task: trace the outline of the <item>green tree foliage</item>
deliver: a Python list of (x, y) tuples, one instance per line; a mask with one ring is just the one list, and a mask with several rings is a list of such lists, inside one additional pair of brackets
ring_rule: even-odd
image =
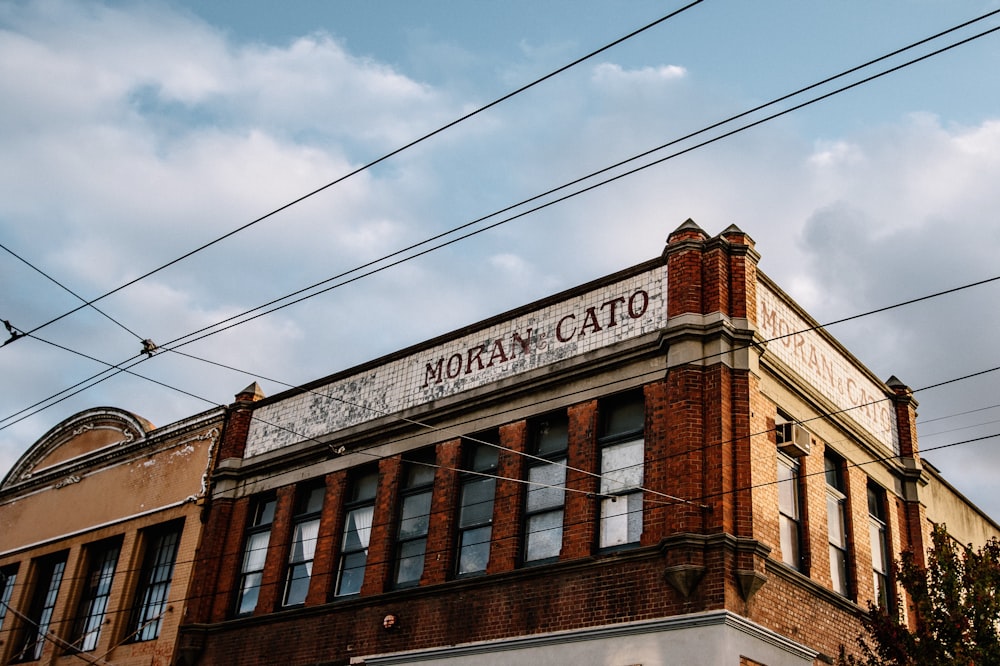
[(926, 569), (916, 565), (912, 553), (904, 553), (896, 569), (896, 579), (909, 594), (914, 604), (915, 631), (910, 632), (898, 613), (884, 607), (871, 606), (863, 618), (865, 633), (857, 639), (861, 656), (845, 656), (842, 648), (840, 663), (852, 666), (920, 666), (933, 664), (943, 666), (1000, 665), (1000, 543), (995, 537), (978, 550), (958, 544), (951, 539), (942, 525), (934, 529)]

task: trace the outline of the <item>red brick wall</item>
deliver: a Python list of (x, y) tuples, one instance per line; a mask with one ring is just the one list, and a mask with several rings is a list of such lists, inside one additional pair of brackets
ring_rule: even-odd
[(596, 400), (571, 406), (568, 410), (568, 467), (566, 481), (567, 488), (575, 489), (582, 492), (567, 492), (564, 519), (564, 540), (561, 559), (574, 559), (591, 555), (596, 546), (597, 501), (585, 494), (599, 491), (599, 480), (593, 475), (598, 471), (596, 439), (598, 413)]

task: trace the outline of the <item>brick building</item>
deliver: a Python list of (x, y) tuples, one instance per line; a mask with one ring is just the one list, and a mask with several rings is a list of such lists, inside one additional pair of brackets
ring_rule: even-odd
[[(901, 601), (888, 562), (906, 548), (925, 553), (932, 523), (945, 523), (961, 542), (981, 543), (1000, 530), (918, 457), (914, 399), (902, 381), (878, 379), (756, 268), (759, 256), (749, 236), (733, 226), (713, 239), (689, 220), (670, 235), (661, 257), (285, 393), (266, 398), (254, 383), (227, 409), (144, 434), (159, 466), (186, 436), (205, 443), (198, 460), (214, 459), (210, 481), (184, 493), (149, 477), (146, 493), (165, 492), (163, 514), (121, 508), (115, 516), (86, 513), (41, 535), (19, 534), (19, 548), (0, 547), (0, 570), (14, 574), (12, 608), (32, 609), (44, 564), (56, 555), (83, 581), (94, 544), (120, 537), (126, 572), (113, 578), (109, 618), (93, 653), (125, 665), (143, 649), (130, 635), (142, 544), (148, 527), (185, 516), (182, 546), (157, 648), (160, 663), (262, 665), (429, 664), (443, 666), (510, 664), (642, 666), (709, 664), (776, 666), (825, 663), (859, 632), (858, 613), (870, 600)], [(58, 441), (72, 441), (78, 428), (67, 422), (34, 447), (4, 483), (0, 522), (34, 524), (11, 509), (17, 497), (49, 497), (34, 517), (83, 500), (62, 494), (91, 479), (74, 471), (79, 451), (41, 462)], [(58, 638), (72, 642), (83, 598), (80, 584), (59, 590), (52, 621)], [(8, 613), (0, 637), (7, 660), (25, 643)], [(108, 444), (104, 439), (80, 460), (100, 467)], [(115, 480), (137, 472), (140, 458), (127, 455)], [(191, 468), (178, 487), (202, 476)], [(216, 425), (225, 422), (214, 453)]]
[(869, 600), (898, 601), (888, 562), (906, 548), (925, 553), (933, 521), (959, 525), (958, 539), (981, 542), (999, 529), (918, 459), (914, 399), (900, 380), (878, 380), (757, 269), (758, 254), (749, 236), (733, 226), (713, 239), (689, 220), (670, 235), (662, 257), (269, 399), (251, 390), (240, 396), (221, 451), (197, 574), (200, 588), (216, 590), (190, 604), (181, 638), (182, 661), (193, 664), (611, 664), (821, 664), (859, 632), (858, 613)]
[(65, 664), (166, 665), (173, 662), (178, 631), (187, 598), (193, 594), (189, 584), (201, 527), (201, 513), (226, 410), (219, 408), (158, 429), (137, 415), (114, 408), (98, 408), (81, 412), (59, 424), (26, 451), (0, 484), (0, 664)]

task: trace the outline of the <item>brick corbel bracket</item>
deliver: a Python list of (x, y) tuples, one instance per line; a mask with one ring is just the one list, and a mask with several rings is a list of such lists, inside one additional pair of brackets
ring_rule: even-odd
[(666, 581), (687, 600), (692, 593), (705, 574), (706, 568), (703, 566), (691, 564), (683, 564), (666, 567), (664, 574)]
[(748, 602), (768, 579), (763, 570), (772, 548), (754, 539), (719, 533), (709, 535), (692, 533), (678, 533), (663, 539), (659, 544), (667, 565), (664, 569), (664, 578), (674, 589), (686, 599), (690, 598), (706, 574), (707, 553), (722, 551), (726, 554), (723, 560), (730, 562), (741, 594)]
[(767, 576), (761, 572), (753, 569), (742, 569), (736, 571), (737, 578), (741, 594), (745, 601), (749, 602), (756, 593), (768, 580)]

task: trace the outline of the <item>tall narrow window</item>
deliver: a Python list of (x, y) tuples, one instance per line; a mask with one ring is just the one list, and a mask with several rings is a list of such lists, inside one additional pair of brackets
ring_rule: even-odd
[(600, 468), (600, 493), (602, 497), (600, 513), (599, 546), (605, 548), (635, 543), (640, 540), (643, 520), (643, 493), (641, 489), (644, 475), (644, 430), (645, 412), (642, 393), (633, 393), (607, 401), (601, 405), (602, 419), (601, 435), (599, 439), (601, 463)]
[(248, 525), (241, 567), (239, 591), (236, 607), (236, 615), (245, 615), (253, 613), (257, 604), (270, 537), (271, 525), (274, 519), (276, 500), (272, 495), (255, 499), (253, 504), (250, 521)]
[(801, 524), (799, 494), (799, 466), (795, 459), (778, 452), (777, 461), (777, 475), (778, 485), (780, 546), (782, 562), (797, 569), (801, 569), (801, 552), (800, 548), (801, 532)]
[(869, 514), (869, 527), (872, 557), (875, 599), (879, 606), (892, 610), (894, 606), (890, 603), (892, 599), (889, 583), (889, 554), (886, 512), (886, 494), (884, 490), (873, 482), (869, 481), (867, 491)]
[(144, 532), (145, 549), (131, 628), (131, 640), (136, 642), (156, 639), (160, 633), (163, 616), (167, 608), (167, 602), (183, 526), (183, 522), (175, 522)]
[(283, 603), (284, 607), (303, 604), (307, 596), (319, 530), (320, 518), (326, 486), (314, 485), (299, 490), (295, 512), (292, 542), (290, 550)]
[(847, 565), (846, 492), (843, 475), (844, 459), (828, 450), (824, 459), (826, 484), (828, 531), (830, 566), (833, 590), (847, 597), (849, 589)]
[(17, 579), (17, 565), (0, 568), (0, 630), (2, 630), (11, 599), (13, 590)]
[(73, 646), (82, 651), (90, 651), (96, 648), (110, 597), (111, 584), (117, 564), (121, 545), (121, 538), (90, 545), (86, 548), (87, 566), (73, 634)]
[(536, 458), (528, 461), (525, 517), (524, 562), (529, 563), (557, 559), (562, 547), (568, 432), (568, 419), (565, 413), (547, 415), (531, 424), (531, 452)]
[(408, 455), (409, 459), (405, 464), (403, 486), (401, 493), (401, 511), (397, 534), (395, 583), (395, 587), (406, 587), (418, 585), (423, 572), (430, 515), (433, 484), (435, 471), (433, 450)]
[(340, 560), (340, 566), (336, 596), (348, 596), (360, 593), (364, 578), (378, 482), (378, 470), (371, 470), (363, 473), (352, 481), (346, 512)]
[[(466, 450), (465, 469), (469, 471), (461, 477), (460, 506), (458, 520), (458, 542), (457, 575), (462, 576), (485, 572), (488, 564), (491, 538), (498, 458), (498, 448), (493, 445), (473, 442)], [(478, 435), (473, 439), (489, 442), (499, 442), (495, 432), (488, 435)]]
[(64, 575), (67, 557), (67, 552), (57, 554), (36, 561), (37, 572), (34, 589), (19, 648), (13, 660), (17, 662), (38, 660), (41, 656), (50, 627), (59, 589)]

